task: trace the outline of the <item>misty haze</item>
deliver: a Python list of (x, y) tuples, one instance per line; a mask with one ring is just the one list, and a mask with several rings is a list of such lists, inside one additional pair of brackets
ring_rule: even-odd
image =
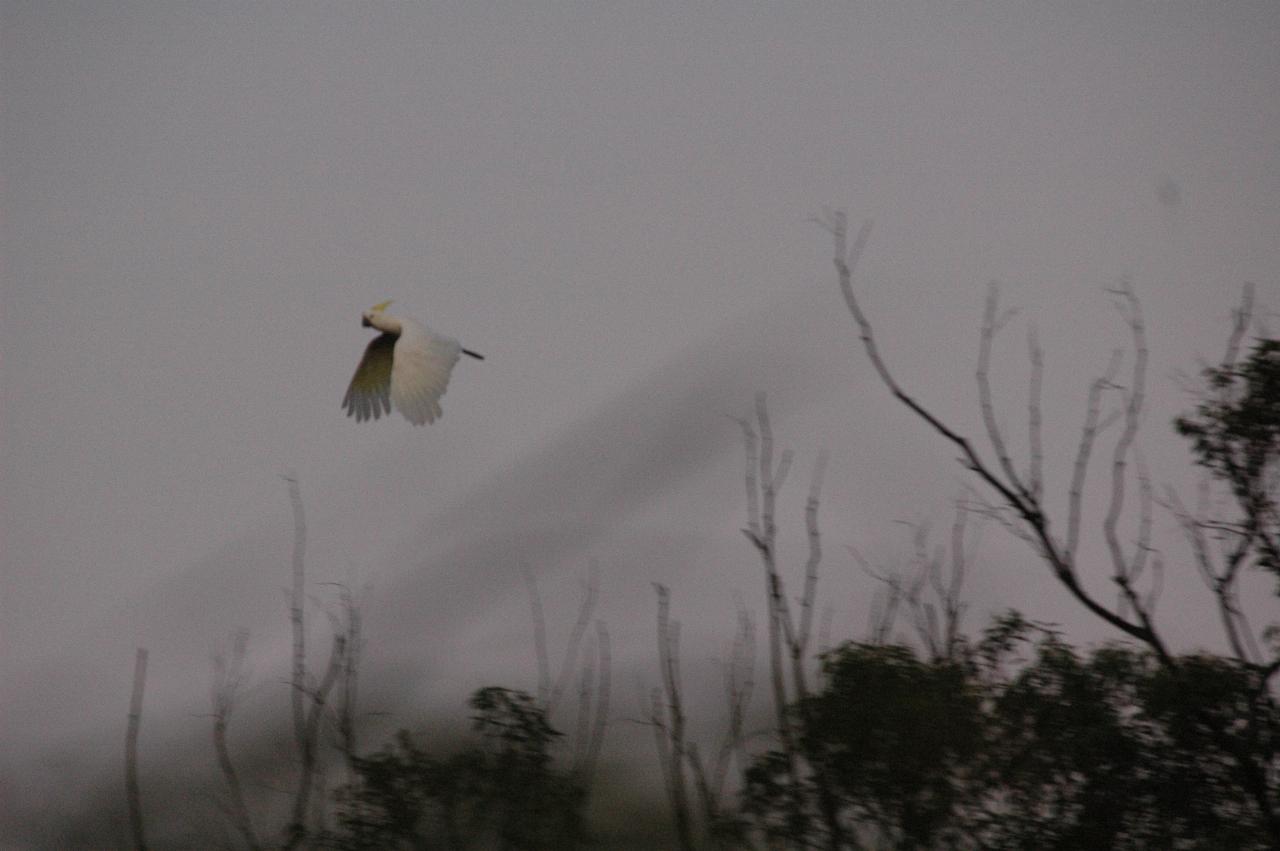
[(661, 849), (1280, 848), (1280, 337), (1280, 7), (1273, 3), (304, 3), (0, 2), (0, 456), (0, 849), (566, 848)]

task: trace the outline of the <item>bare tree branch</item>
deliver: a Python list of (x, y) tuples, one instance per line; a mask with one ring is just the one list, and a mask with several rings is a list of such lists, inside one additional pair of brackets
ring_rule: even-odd
[(304, 510), (297, 475), (290, 472), (282, 476), (288, 484), (289, 495), (294, 517), (294, 544), (292, 560), (292, 584), (290, 610), (293, 640), (291, 696), (295, 742), (300, 752), (305, 749), (305, 709), (304, 698), (306, 671), (304, 588), (305, 568), (306, 527)]
[(710, 782), (700, 752), (695, 743), (691, 742), (688, 746), (688, 759), (696, 793), (701, 804), (705, 823), (709, 826), (713, 826), (719, 820), (719, 808), (718, 801), (712, 791)]
[(805, 581), (801, 601), (801, 616), (800, 625), (793, 650), (793, 655), (803, 657), (806, 652), (811, 633), (819, 564), (822, 557), (821, 539), (817, 518), (823, 481), (828, 460), (826, 451), (820, 453), (815, 465), (805, 509), (805, 518), (806, 530), (809, 547), (809, 553), (805, 566)]
[(292, 817), (286, 831), (286, 839), (282, 847), (288, 849), (297, 847), (307, 836), (307, 814), (317, 769), (320, 737), (320, 724), (324, 717), (328, 697), (343, 669), (346, 650), (346, 636), (337, 633), (333, 638), (329, 662), (322, 678), (316, 687), (307, 691), (309, 706), (304, 719), (299, 786), (294, 798)]
[(588, 788), (598, 763), (607, 725), (611, 691), (611, 656), (610, 637), (604, 620), (596, 620), (596, 665), (597, 669), (594, 719), (591, 729), (590, 738), (583, 757), (578, 769)]
[(904, 592), (901, 578), (895, 574), (881, 574), (876, 572), (864, 556), (855, 547), (849, 546), (848, 550), (863, 571), (882, 585), (873, 595), (868, 621), (868, 643), (882, 645), (888, 642)]
[(358, 701), (358, 673), (359, 659), (363, 649), (362, 620), (360, 608), (348, 587), (344, 585), (340, 588), (342, 604), (346, 617), (345, 629), (346, 647), (343, 663), (341, 703), (338, 712), (337, 727), (339, 739), (339, 747), (346, 760), (349, 772), (354, 773), (355, 763), (358, 753), (357, 733), (355, 724), (356, 708)]
[[(809, 723), (808, 690), (805, 673), (807, 645), (811, 631), (813, 605), (822, 551), (817, 516), (826, 455), (820, 456), (811, 485), (805, 513), (809, 552), (805, 569), (805, 583), (801, 600), (801, 625), (796, 628), (776, 560), (776, 497), (793, 461), (791, 451), (782, 452), (776, 467), (773, 462), (773, 438), (765, 394), (757, 393), (755, 402), (756, 418), (760, 433), (759, 482), (759, 518), (749, 516), (746, 533), (760, 554), (765, 573), (769, 623), (768, 638), (777, 730), (783, 753), (787, 759), (792, 817), (802, 819), (805, 806), (802, 789), (802, 771), (799, 735), (788, 710), (783, 644), (790, 659), (795, 703), (803, 726)], [(827, 829), (829, 848), (836, 849), (842, 845), (844, 833), (831, 785), (819, 779), (816, 784), (819, 802)], [(824, 769), (822, 754), (810, 754), (807, 761), (814, 772), (821, 774)], [(755, 448), (750, 425), (743, 424), (749, 457)]]
[(736, 754), (745, 766), (746, 757), (743, 724), (754, 687), (754, 670), (756, 650), (755, 626), (749, 611), (739, 606), (737, 628), (725, 676), (725, 693), (729, 709), (726, 730), (713, 767), (710, 784), (710, 791), (717, 802), (721, 794), (730, 759)]
[[(1042, 555), (1062, 584), (1078, 601), (1097, 616), (1118, 629), (1150, 646), (1165, 664), (1172, 667), (1174, 662), (1160, 637), (1145, 619), (1135, 623), (1118, 615), (1097, 601), (1080, 583), (1074, 564), (1075, 551), (1069, 534), (1068, 549), (1064, 552), (1049, 531), (1049, 522), (1039, 501), (1013, 476), (1004, 478), (984, 462), (967, 439), (949, 427), (904, 391), (890, 373), (879, 352), (870, 322), (862, 311), (852, 286), (852, 271), (870, 233), (870, 223), (864, 224), (851, 251), (846, 248), (846, 217), (838, 211), (825, 223), (835, 242), (835, 264), (841, 291), (859, 331), (866, 352), (881, 380), (896, 398), (961, 451), (964, 464), (994, 491), (1005, 505), (1009, 506), (1020, 519)], [(1091, 414), (1086, 422), (1086, 434), (1091, 442), (1097, 414)], [(1082, 482), (1081, 464), (1087, 462), (1087, 446), (1082, 446), (1081, 456), (1085, 461), (1077, 463), (1077, 479)]]
[(1112, 386), (1115, 374), (1121, 362), (1122, 352), (1115, 349), (1104, 373), (1091, 383), (1088, 395), (1085, 420), (1077, 450), (1069, 493), (1067, 538), (1064, 557), (1073, 563), (1077, 553), (1084, 483), (1093, 444), (1099, 432), (1109, 424), (1110, 420), (1099, 421), (1102, 392)]
[(530, 595), (531, 614), (534, 628), (534, 644), (538, 673), (538, 684), (537, 688), (539, 701), (545, 709), (549, 704), (551, 692), (551, 675), (547, 642), (545, 616), (533, 572), (526, 566), (521, 569)]
[[(1236, 659), (1259, 673), (1264, 691), (1280, 660), (1267, 662), (1238, 598), (1237, 580), (1242, 569), (1254, 560), (1256, 551), (1267, 547), (1256, 511), (1261, 505), (1245, 496), (1241, 501), (1246, 517), (1239, 521), (1229, 521), (1210, 515), (1210, 480), (1206, 475), (1198, 489), (1198, 507), (1194, 514), (1185, 507), (1174, 490), (1167, 486), (1162, 505), (1174, 515), (1188, 542), (1198, 569), (1207, 586), (1214, 595), (1226, 638)], [(1253, 284), (1245, 283), (1240, 302), (1232, 312), (1232, 326), (1225, 352), (1218, 368), (1225, 375), (1234, 369), (1242, 341), (1252, 321), (1254, 294)], [(1218, 539), (1220, 552), (1217, 559), (1208, 542), (1210, 534)], [(1231, 393), (1231, 387), (1221, 387), (1224, 397)]]
[(759, 459), (757, 436), (748, 419), (736, 419), (743, 432), (746, 463), (745, 477), (747, 496), (747, 511), (748, 523), (744, 534), (758, 547), (762, 545), (763, 535), (759, 519), (759, 491), (756, 475)]
[(953, 658), (960, 640), (960, 626), (966, 606), (960, 598), (965, 578), (968, 559), (965, 542), (966, 530), (969, 513), (962, 500), (957, 500), (951, 535), (951, 568), (949, 581), (944, 588), (940, 575), (935, 585), (935, 592), (943, 607), (944, 614), (946, 658)]
[(220, 770), (226, 782), (228, 798), (226, 812), (233, 826), (249, 849), (256, 851), (261, 848), (243, 793), (243, 788), (231, 757), (227, 741), (227, 731), (244, 679), (244, 666), (248, 633), (244, 630), (239, 630), (233, 635), (230, 659), (222, 652), (214, 656), (214, 680), (211, 694), (214, 720), (212, 733), (215, 752)]
[(655, 583), (654, 587), (658, 597), (658, 624), (659, 662), (666, 702), (665, 714), (656, 691), (654, 697), (654, 720), (662, 732), (660, 750), (667, 768), (667, 785), (679, 847), (685, 851), (690, 851), (694, 848), (689, 806), (685, 782), (686, 745), (685, 740), (685, 718), (682, 704), (679, 665), (679, 622), (670, 620), (670, 592), (666, 586)]
[(290, 683), (294, 736), (299, 755), (300, 773), (298, 786), (294, 796), (291, 818), (286, 828), (283, 849), (297, 848), (308, 835), (308, 816), (318, 763), (322, 721), (328, 716), (328, 696), (341, 675), (347, 670), (348, 631), (335, 627), (329, 661), (322, 679), (313, 688), (309, 680), (306, 661), (305, 628), (305, 568), (306, 524), (298, 478), (293, 472), (281, 476), (288, 482), (290, 501), (293, 509), (295, 534), (292, 564), (292, 585), (290, 599), (290, 615), (293, 637), (292, 665)]
[(1243, 337), (1252, 321), (1255, 290), (1253, 283), (1245, 282), (1240, 304), (1233, 311), (1233, 325), (1221, 366), (1228, 369), (1234, 366)]
[(1003, 322), (998, 316), (999, 285), (993, 282), (989, 284), (980, 338), (980, 347), (976, 378), (979, 390), (980, 407), (988, 436), (1007, 481), (1029, 502), (1035, 498), (1021, 482), (1009, 455), (995, 417), (989, 378), (990, 353), (995, 336)]
[(587, 657), (579, 670), (577, 694), (576, 729), (573, 741), (573, 763), (576, 768), (583, 761), (589, 735), (590, 724), (593, 716), (592, 707), (596, 686), (595, 658), (593, 653), (594, 647), (589, 644)]
[[(748, 500), (749, 512), (756, 507), (760, 513), (749, 513), (748, 527), (745, 532), (760, 554), (765, 569), (768, 606), (768, 638), (772, 689), (774, 698), (775, 722), (781, 744), (793, 767), (791, 776), (796, 777), (790, 723), (787, 713), (788, 699), (785, 686), (782, 643), (783, 615), (786, 605), (774, 562), (774, 542), (776, 527), (773, 517), (773, 501), (771, 485), (774, 477), (771, 457), (772, 437), (760, 441), (762, 448), (757, 456), (755, 434), (749, 422), (743, 420), (742, 424), (749, 462), (747, 476), (749, 492), (755, 494), (757, 485), (756, 470), (760, 470), (759, 487), (760, 494)], [(757, 418), (763, 408), (762, 432), (768, 433), (768, 419), (763, 397), (757, 395)], [(764, 451), (763, 446), (769, 446), (769, 451)]]
[(1262, 655), (1248, 626), (1238, 600), (1236, 587), (1239, 571), (1248, 561), (1253, 542), (1251, 536), (1244, 530), (1221, 528), (1235, 543), (1226, 554), (1222, 570), (1218, 569), (1206, 538), (1206, 530), (1217, 528), (1214, 523), (1191, 513), (1183, 504), (1174, 490), (1168, 486), (1164, 506), (1173, 513), (1190, 546), (1198, 569), (1206, 585), (1214, 595), (1226, 638), (1236, 659), (1244, 664), (1259, 666)]
[[(831, 648), (831, 633), (835, 612), (834, 608), (830, 605), (825, 605), (822, 610), (818, 628), (816, 654), (820, 657), (824, 656)], [(822, 676), (820, 668), (818, 676)]]
[[(911, 616), (911, 624), (924, 650), (934, 661), (954, 658), (960, 641), (960, 627), (966, 607), (962, 600), (962, 589), (968, 561), (966, 530), (970, 510), (964, 500), (957, 498), (950, 538), (950, 558), (941, 545), (931, 552), (929, 548), (929, 527), (927, 523), (902, 522), (912, 533), (914, 573), (909, 582), (896, 572), (878, 573), (864, 563), (862, 569), (883, 586), (879, 598), (880, 611), (873, 615), (873, 643), (885, 643), (892, 623), (874, 624), (874, 618), (893, 618), (900, 606), (905, 606)], [(932, 599), (927, 598), (926, 590), (932, 593)]]
[(130, 826), (135, 848), (139, 851), (146, 851), (147, 846), (145, 837), (138, 772), (137, 746), (140, 728), (148, 657), (148, 649), (139, 647), (136, 652), (135, 664), (126, 738), (125, 769), (125, 784)]
[(1029, 487), (1032, 498), (1038, 502), (1043, 495), (1042, 407), (1043, 351), (1039, 343), (1034, 325), (1028, 333), (1028, 346), (1031, 369), (1028, 409), (1030, 466), (1029, 479)]
[(961, 450), (967, 466), (982, 478), (1013, 506), (1022, 507), (1019, 497), (991, 473), (982, 462), (967, 439), (950, 429), (935, 416), (904, 392), (888, 370), (879, 352), (870, 323), (862, 312), (852, 288), (852, 273), (870, 235), (872, 223), (868, 220), (860, 230), (852, 249), (846, 249), (846, 217), (842, 211), (836, 211), (827, 226), (834, 237), (836, 246), (835, 261), (842, 293), (860, 331), (861, 338), (870, 359), (879, 376), (895, 397)]
[[(1140, 305), (1127, 279), (1114, 292), (1120, 299), (1119, 308), (1131, 330), (1134, 342), (1135, 357), (1130, 386), (1127, 391), (1124, 412), (1124, 426), (1113, 452), (1110, 502), (1103, 524), (1104, 537), (1111, 555), (1114, 578), (1128, 606), (1147, 630), (1154, 636), (1155, 632), (1151, 614), (1133, 587), (1130, 563), (1119, 540), (1117, 529), (1124, 503), (1127, 458), (1137, 434), (1145, 393), (1145, 379), (1148, 354)], [(1147, 511), (1147, 522), (1140, 524), (1139, 537), (1135, 559), (1145, 558), (1145, 551), (1149, 546), (1150, 527), (1148, 502)]]
[(553, 713), (574, 672), (577, 657), (583, 637), (598, 598), (599, 584), (599, 564), (592, 562), (584, 590), (583, 598), (579, 608), (578, 616), (571, 631), (558, 677), (548, 699), (546, 710), (548, 717)]

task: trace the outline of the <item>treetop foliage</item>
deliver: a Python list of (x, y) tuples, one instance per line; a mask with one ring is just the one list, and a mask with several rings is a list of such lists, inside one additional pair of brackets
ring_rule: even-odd
[(1280, 475), (1275, 462), (1280, 455), (1280, 339), (1259, 339), (1243, 363), (1229, 363), (1204, 369), (1207, 392), (1193, 414), (1175, 419), (1176, 431), (1190, 440), (1197, 462), (1229, 486), (1241, 510), (1241, 530), (1256, 541), (1260, 554), (1259, 565), (1280, 577), (1280, 552), (1277, 547), (1280, 523), (1275, 507)]
[(474, 693), (469, 702), (475, 712), (471, 726), (480, 739), (452, 756), (435, 757), (406, 730), (400, 730), (394, 741), (375, 753), (355, 760), (356, 778), (338, 792), (337, 829), (326, 836), (326, 846), (339, 849), (465, 848), (558, 849), (574, 847), (585, 836), (580, 811), (584, 800), (583, 787), (571, 773), (555, 770), (549, 748), (561, 734), (551, 727), (541, 707), (527, 693), (498, 687), (485, 687)]
[[(835, 790), (847, 832), (866, 847), (904, 849), (1269, 848), (1265, 820), (1240, 790), (1232, 767), (1236, 752), (1216, 736), (1216, 725), (1254, 710), (1255, 681), (1241, 666), (1212, 655), (1183, 656), (1177, 669), (1166, 668), (1151, 651), (1128, 644), (1109, 644), (1084, 654), (1011, 612), (994, 620), (982, 641), (951, 658), (923, 659), (910, 647), (850, 642), (824, 656), (825, 687), (810, 698), (802, 749), (805, 757)], [(794, 843), (801, 829), (805, 844), (828, 847), (813, 788), (802, 789), (809, 817), (799, 824), (789, 814), (791, 794), (780, 753), (772, 751), (758, 758), (747, 772), (743, 807), (763, 832)], [(1280, 735), (1280, 717), (1269, 708), (1259, 722), (1269, 739)]]

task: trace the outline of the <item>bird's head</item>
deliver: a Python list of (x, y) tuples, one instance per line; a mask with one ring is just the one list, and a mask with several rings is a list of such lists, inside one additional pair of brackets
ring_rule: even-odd
[(362, 313), (362, 327), (378, 327), (376, 320), (393, 301), (389, 300), (375, 305)]

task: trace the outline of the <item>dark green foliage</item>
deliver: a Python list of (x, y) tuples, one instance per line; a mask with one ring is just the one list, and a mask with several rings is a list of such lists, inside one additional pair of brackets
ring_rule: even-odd
[[(1182, 656), (1176, 669), (1164, 668), (1150, 652), (1125, 645), (1109, 645), (1083, 656), (1052, 635), (1011, 614), (996, 621), (982, 642), (956, 660), (925, 661), (905, 647), (848, 643), (825, 657), (826, 687), (810, 699), (803, 748), (810, 765), (819, 766), (840, 800), (842, 819), (865, 844), (876, 848), (1113, 849), (1248, 849), (1269, 847), (1266, 824), (1241, 783), (1233, 761), (1243, 752), (1270, 771), (1280, 767), (1273, 754), (1280, 721), (1258, 702), (1255, 675), (1226, 660), (1209, 656)], [(748, 772), (743, 805), (759, 830), (777, 837), (825, 847), (818, 820), (786, 821), (790, 804), (783, 756), (775, 751), (761, 756)], [(1256, 714), (1252, 732), (1231, 720)], [(1217, 731), (1226, 728), (1237, 741), (1224, 740)], [(1030, 658), (1020, 662), (1013, 657), (1022, 648)], [(1265, 739), (1249, 740), (1260, 729)], [(809, 796), (806, 812), (817, 806)]]
[(992, 725), (991, 781), (1008, 789), (1009, 815), (1006, 825), (993, 825), (1007, 847), (1020, 847), (1023, 841), (1035, 839), (1040, 847), (1115, 847), (1134, 791), (1127, 786), (1136, 773), (1140, 747), (1125, 724), (1125, 712), (1133, 703), (1128, 675), (1134, 670), (1127, 652), (1117, 647), (1100, 651), (1090, 660), (1081, 660), (1072, 649), (1049, 637), (1040, 645), (1035, 662), (996, 689), (990, 721)]
[(560, 734), (550, 726), (542, 710), (528, 694), (491, 686), (475, 692), (470, 701), (479, 742), (447, 758), (432, 757), (407, 731), (401, 731), (394, 742), (375, 754), (355, 760), (357, 779), (337, 793), (339, 829), (328, 838), (327, 847), (346, 849), (562, 849), (575, 847), (583, 838), (581, 811), (585, 796), (575, 777), (555, 769), (549, 749)]
[(1178, 432), (1192, 440), (1193, 449), (1200, 463), (1229, 481), (1236, 482), (1241, 477), (1256, 476), (1264, 465), (1280, 450), (1280, 340), (1263, 339), (1257, 342), (1249, 357), (1243, 364), (1207, 368), (1204, 373), (1210, 396), (1197, 407), (1195, 416), (1178, 417), (1175, 424)]
[(1206, 394), (1193, 415), (1180, 417), (1174, 422), (1178, 433), (1190, 439), (1197, 462), (1229, 485), (1241, 511), (1242, 517), (1238, 531), (1255, 539), (1259, 554), (1259, 564), (1280, 577), (1280, 548), (1277, 541), (1280, 525), (1276, 509), (1276, 458), (1280, 456), (1280, 340), (1262, 339), (1257, 342), (1249, 356), (1243, 363), (1205, 369)]
[(771, 750), (755, 758), (745, 771), (742, 810), (750, 820), (750, 824), (771, 840), (771, 844), (781, 847), (788, 840), (813, 838), (817, 831), (815, 817), (802, 807), (793, 806), (793, 798), (798, 794), (802, 802), (816, 802), (817, 791), (808, 785), (798, 790), (793, 789), (786, 754), (777, 750)]
[(923, 662), (904, 647), (848, 644), (824, 658), (827, 688), (810, 700), (806, 748), (815, 752), (822, 747), (829, 781), (836, 784), (864, 819), (874, 821), (907, 845), (927, 845), (943, 831), (967, 790), (963, 777), (982, 746), (979, 694), (960, 665), (947, 661)]
[[(1176, 670), (1164, 667), (1148, 652), (1119, 644), (1102, 648), (1083, 658), (1054, 638), (1040, 643), (1035, 662), (1001, 687), (993, 705), (992, 779), (1006, 796), (1007, 812), (990, 822), (989, 845), (1007, 848), (1266, 848), (1266, 828), (1232, 766), (1234, 758), (1212, 731), (1222, 728), (1223, 712), (1249, 703), (1250, 681), (1240, 668), (1223, 659), (1193, 656), (1179, 658)], [(1252, 754), (1271, 763), (1268, 751), (1250, 748)], [(1272, 730), (1280, 730), (1274, 718), (1266, 722)]]

